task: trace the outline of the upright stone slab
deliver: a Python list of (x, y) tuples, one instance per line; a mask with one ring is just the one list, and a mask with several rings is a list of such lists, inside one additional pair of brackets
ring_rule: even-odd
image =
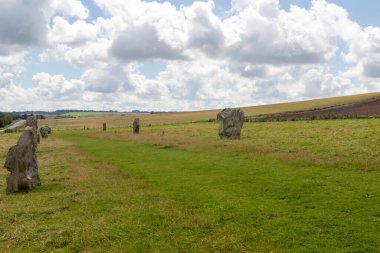
[(103, 123), (103, 131), (106, 131), (107, 129), (106, 123)]
[(38, 126), (37, 117), (35, 116), (29, 116), (26, 120), (26, 124), (27, 128), (28, 126), (33, 128), (33, 158), (30, 165), (29, 171), (29, 175), (30, 175), (33, 182), (33, 186), (40, 185), (41, 183), (38, 173), (38, 163), (36, 154), (37, 148), (37, 146), (40, 142), (40, 136), (38, 132)]
[(28, 125), (15, 146), (13, 146), (9, 149), (4, 166), (11, 174), (6, 180), (7, 185), (6, 192), (9, 193), (17, 192), (23, 190), (27, 191), (40, 184), (40, 180), (38, 176), (38, 166), (35, 152), (37, 143), (36, 142), (36, 130)]
[(37, 117), (35, 116), (29, 116), (28, 118), (27, 116), (26, 122), (26, 126), (29, 126), (33, 128), (38, 129)]
[(26, 122), (26, 126), (28, 126), (34, 128), (36, 133), (36, 136), (35, 137), (38, 145), (40, 142), (40, 136), (38, 132), (37, 133), (38, 128), (37, 117), (35, 116), (29, 116), (28, 118), (27, 116)]
[(133, 122), (133, 133), (135, 134), (139, 134), (140, 127), (140, 123), (139, 118), (135, 118)]
[(221, 139), (240, 139), (241, 131), (244, 121), (244, 115), (243, 111), (239, 108), (234, 109), (228, 108), (225, 109), (218, 113), (217, 118), (219, 122), (219, 135)]
[(43, 127), (41, 127), (40, 130), (41, 137), (44, 139), (47, 139), (49, 134), (49, 127), (45, 126)]
[(49, 136), (52, 132), (51, 127), (50, 126), (46, 124), (44, 127), (47, 129)]

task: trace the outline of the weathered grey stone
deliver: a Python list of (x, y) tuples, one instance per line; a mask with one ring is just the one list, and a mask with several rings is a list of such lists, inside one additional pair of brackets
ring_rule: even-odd
[(47, 129), (49, 136), (52, 132), (52, 131), (50, 127), (48, 126), (50, 125), (47, 125), (43, 126)]
[(219, 135), (221, 139), (240, 139), (241, 131), (244, 121), (244, 114), (242, 110), (238, 108), (235, 109), (227, 108), (218, 113), (217, 118), (219, 122)]
[(44, 126), (45, 127), (41, 127), (40, 130), (40, 134), (43, 139), (44, 139), (48, 138), (49, 132), (49, 131), (48, 127)]
[(7, 185), (6, 192), (8, 193), (17, 192), (21, 190), (27, 190), (31, 189), (36, 186), (41, 184), (40, 179), (38, 175), (38, 164), (36, 154), (37, 141), (36, 134), (36, 130), (32, 127), (28, 126), (23, 133), (15, 146), (13, 146), (9, 149), (4, 166), (12, 174), (6, 178)]
[(35, 127), (33, 128), (38, 129), (37, 117), (35, 116), (29, 116), (28, 118), (27, 116), (26, 122), (26, 126)]
[(139, 118), (135, 118), (133, 122), (133, 133), (135, 134), (139, 134), (140, 127), (140, 123)]
[(103, 131), (106, 131), (107, 130), (107, 126), (106, 123), (103, 123)]
[(28, 118), (27, 116), (26, 122), (26, 126), (27, 126), (31, 127), (35, 129), (36, 134), (34, 138), (35, 138), (38, 145), (40, 142), (40, 136), (38, 132), (37, 133), (38, 128), (37, 117), (35, 116), (29, 116)]
[(28, 174), (30, 175), (33, 183), (33, 186), (39, 185), (41, 184), (40, 179), (38, 173), (38, 164), (36, 154), (37, 148), (37, 144), (41, 143), (40, 142), (40, 136), (38, 132), (38, 124), (37, 117), (35, 116), (29, 116), (26, 120), (26, 124), (27, 128), (28, 126), (33, 128), (33, 153), (33, 158), (31, 162)]

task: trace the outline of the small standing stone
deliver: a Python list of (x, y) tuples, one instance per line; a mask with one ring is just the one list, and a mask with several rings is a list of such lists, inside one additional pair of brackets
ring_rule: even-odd
[(45, 126), (43, 127), (41, 127), (40, 130), (41, 137), (44, 139), (47, 139), (49, 134), (49, 127)]
[(107, 126), (106, 123), (103, 123), (103, 131), (106, 131), (107, 130)]
[(133, 122), (133, 133), (135, 134), (139, 134), (140, 127), (140, 123), (139, 118), (135, 118)]
[(244, 121), (244, 115), (243, 111), (239, 108), (234, 109), (228, 108), (225, 109), (218, 113), (217, 118), (219, 122), (219, 135), (221, 139), (240, 139), (241, 131)]
[(52, 132), (52, 131), (50, 127), (48, 126), (50, 125), (47, 125), (43, 126), (47, 129), (49, 136)]

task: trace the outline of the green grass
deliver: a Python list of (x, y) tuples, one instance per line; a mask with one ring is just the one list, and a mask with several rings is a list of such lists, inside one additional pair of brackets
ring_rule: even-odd
[[(133, 178), (127, 173), (96, 158), (87, 156), (75, 145), (63, 142), (52, 137), (48, 143), (43, 143), (39, 150), (40, 166), (40, 174), (43, 184), (27, 194), (0, 195), (0, 240), (1, 252), (150, 252), (179, 250), (184, 252), (191, 248), (195, 251), (200, 250), (206, 252), (212, 250), (212, 244), (202, 243), (203, 238), (208, 235), (209, 229), (208, 221), (203, 219), (194, 211), (184, 209), (171, 199), (149, 186), (146, 182)], [(2, 179), (0, 186), (5, 187)]]
[[(105, 133), (98, 130), (57, 132), (40, 146), (39, 153), (43, 186), (28, 194), (0, 195), (0, 233), (0, 247), (10, 252), (50, 251), (73, 252), (77, 251), (98, 252), (328, 252), (378, 252), (380, 245), (380, 168), (380, 138), (377, 131), (380, 127), (380, 120), (346, 120), (326, 121), (249, 123), (244, 125), (242, 141), (222, 141), (217, 139), (217, 123), (186, 124), (144, 127), (138, 136), (130, 134), (131, 129), (114, 129)], [(0, 156), (6, 151), (0, 148)], [(160, 136), (163, 129), (166, 136)], [(5, 187), (2, 179), (0, 187)]]

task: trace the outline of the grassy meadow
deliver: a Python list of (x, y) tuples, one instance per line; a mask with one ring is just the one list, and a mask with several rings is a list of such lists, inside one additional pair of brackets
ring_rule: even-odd
[[(367, 252), (380, 252), (380, 119), (282, 122), (244, 123), (241, 140), (232, 141), (218, 140), (218, 126), (216, 122), (164, 124), (161, 120), (141, 128), (141, 134), (133, 135), (127, 123), (116, 117), (78, 119), (78, 126), (72, 118), (50, 122), (54, 133), (41, 143), (38, 150), (42, 185), (28, 193), (5, 195), (5, 179), (9, 172), (3, 169), (0, 173), (0, 215), (0, 252)], [(0, 138), (0, 160), (4, 160), (8, 148), (18, 140), (18, 134), (2, 134)], [(99, 122), (120, 122), (106, 132), (101, 131)], [(83, 129), (82, 124), (93, 125), (93, 129)]]
[[(64, 119), (66, 120), (56, 119), (44, 120), (43, 123), (47, 123), (54, 128), (60, 130), (82, 128), (98, 128), (103, 122), (107, 122), (107, 126), (111, 128), (119, 128), (131, 126), (134, 118), (139, 117), (140, 119), (140, 123), (144, 126), (153, 125), (186, 123), (203, 121), (207, 121), (210, 119), (215, 119), (217, 114), (221, 110), (206, 110), (204, 111), (184, 112), (161, 114), (138, 114), (110, 113), (109, 117), (104, 117), (103, 113), (91, 112), (86, 112), (70, 113), (71, 116), (80, 117), (73, 119)], [(253, 116), (278, 113), (285, 112), (298, 111), (335, 106), (359, 102), (368, 99), (380, 97), (380, 92), (375, 93), (371, 93), (338, 97), (318, 99), (303, 101), (277, 104), (253, 106), (241, 108), (244, 110), (245, 116)]]

